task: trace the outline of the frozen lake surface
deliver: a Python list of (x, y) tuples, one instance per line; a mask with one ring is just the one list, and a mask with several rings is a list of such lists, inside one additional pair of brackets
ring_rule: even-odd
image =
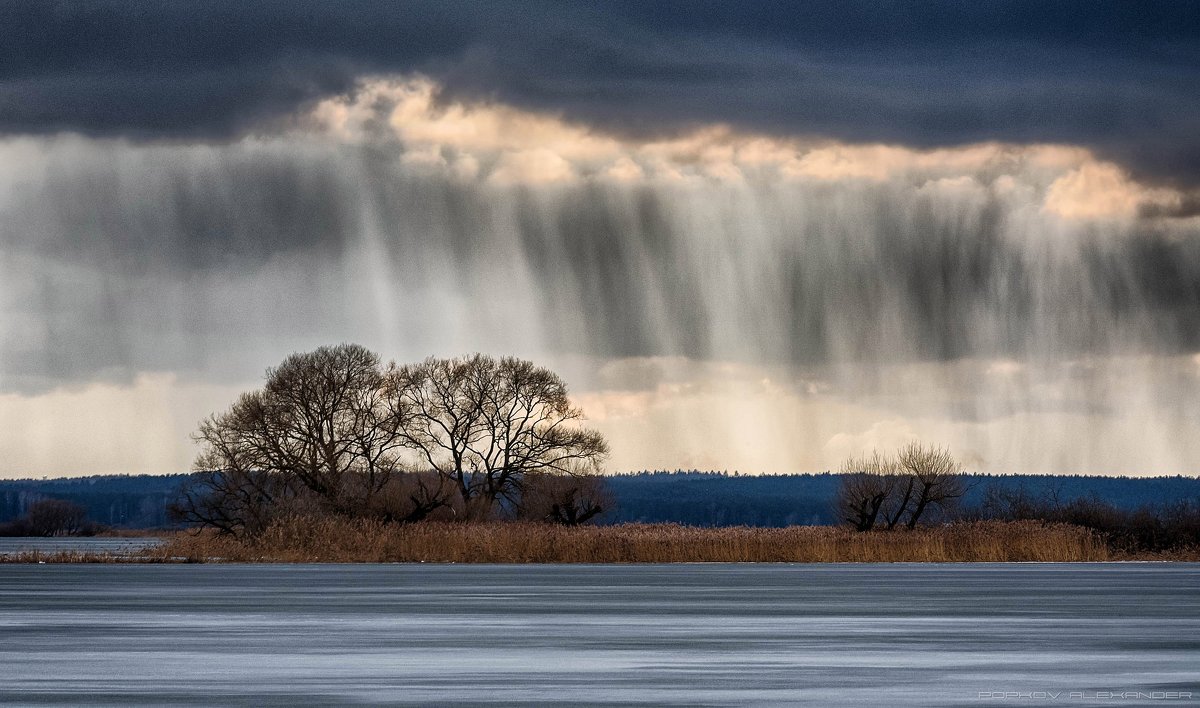
[[(1200, 564), (1122, 564), (896, 565), (657, 565), (653, 566), (199, 565), (0, 565), (0, 703), (96, 705), (180, 704), (639, 705), (1195, 705), (1200, 697)], [(1140, 692), (1147, 697), (1111, 697), (1113, 692)], [(1032, 697), (1002, 697), (1002, 692), (1030, 693)]]
[(35, 551), (43, 553), (74, 552), (97, 553), (116, 553), (125, 554), (138, 552), (162, 543), (162, 539), (154, 537), (0, 537), (0, 557)]

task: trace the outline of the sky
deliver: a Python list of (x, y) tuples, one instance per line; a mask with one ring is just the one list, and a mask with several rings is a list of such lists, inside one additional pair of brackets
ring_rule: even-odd
[(949, 446), (973, 471), (1195, 475), (1200, 459), (1200, 6), (1190, 3), (659, 3), (2, 2), (0, 4), (0, 478), (186, 471), (196, 451), (189, 433), (290, 352), (351, 340), (400, 362), (479, 351), (524, 356), (561, 371), (592, 424), (610, 437), (612, 470), (703, 468), (759, 473), (834, 470), (844, 457), (917, 439)]

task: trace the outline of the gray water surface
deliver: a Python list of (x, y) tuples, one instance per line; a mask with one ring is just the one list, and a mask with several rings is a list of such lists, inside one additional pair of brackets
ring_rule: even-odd
[[(173, 704), (648, 705), (1194, 705), (1200, 697), (1200, 564), (742, 565), (612, 566), (350, 565), (0, 565), (0, 703), (106, 705)], [(1003, 698), (1000, 692), (1048, 692), (1044, 698)], [(1149, 697), (1111, 697), (1129, 690)]]

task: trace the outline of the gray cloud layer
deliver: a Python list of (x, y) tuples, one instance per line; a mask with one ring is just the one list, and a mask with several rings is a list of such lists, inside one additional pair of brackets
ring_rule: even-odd
[(74, 131), (100, 135), (223, 138), (268, 125), (321, 96), (347, 91), (364, 74), (420, 71), (437, 78), (452, 96), (492, 96), (516, 105), (561, 111), (568, 117), (622, 133), (654, 133), (714, 120), (769, 132), (929, 146), (988, 140), (1062, 142), (1088, 146), (1148, 177), (1200, 184), (1200, 8), (1196, 3), (1044, 2), (887, 4), (841, 0), (798, 3), (624, 2), (360, 2), (150, 3), (138, 2), (38, 3), (13, 0), (0, 6), (0, 130), (11, 133)]
[[(615, 444), (617, 469), (685, 465), (779, 471), (826, 469), (848, 454), (917, 437), (942, 442), (997, 471), (1192, 472), (1200, 453), (1191, 426), (1200, 412), (1200, 246), (1196, 219), (1156, 218), (1147, 208), (1192, 208), (1172, 190), (1147, 190), (1077, 149), (986, 146), (930, 154), (879, 147), (812, 146), (706, 131), (669, 143), (617, 142), (500, 106), (427, 108), (429, 87), (418, 81), (359, 90), (356, 103), (337, 101), (314, 110), (305, 129), (224, 142), (138, 141), (61, 136), (0, 140), (0, 447), (7, 452), (5, 475), (183, 469), (192, 454), (186, 433), (289, 352), (336, 341), (358, 341), (399, 360), (479, 350), (527, 356), (561, 371)], [(396, 111), (375, 111), (378, 100), (392, 101)]]
[(292, 348), (356, 338), (402, 358), (473, 349), (603, 357), (668, 355), (795, 364), (1009, 358), (1024, 361), (1122, 353), (1181, 354), (1200, 350), (1200, 243), (1192, 229), (1147, 219), (1065, 227), (1041, 208), (1041, 192), (1011, 177), (778, 183), (769, 179), (733, 184), (580, 180), (542, 186), (498, 185), (404, 162), (391, 148), (283, 139), (218, 146), (144, 145), (90, 141), (39, 142), (37, 167), (19, 178), (0, 210), (0, 270), (6, 327), (0, 351), (5, 387), (27, 390), (114, 373), (128, 377), (143, 370), (252, 373)]

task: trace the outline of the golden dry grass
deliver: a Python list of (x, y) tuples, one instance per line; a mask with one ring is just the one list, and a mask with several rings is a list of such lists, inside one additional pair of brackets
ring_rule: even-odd
[(430, 562), (475, 563), (649, 563), (672, 562), (912, 562), (1103, 561), (1111, 558), (1102, 538), (1081, 527), (1033, 522), (974, 522), (904, 531), (859, 533), (835, 527), (749, 528), (696, 528), (669, 524), (569, 527), (527, 523), (425, 523), (402, 526), (364, 520), (290, 518), (277, 523), (258, 539), (244, 541), (207, 532), (180, 533), (149, 556), (157, 560), (252, 562)]

